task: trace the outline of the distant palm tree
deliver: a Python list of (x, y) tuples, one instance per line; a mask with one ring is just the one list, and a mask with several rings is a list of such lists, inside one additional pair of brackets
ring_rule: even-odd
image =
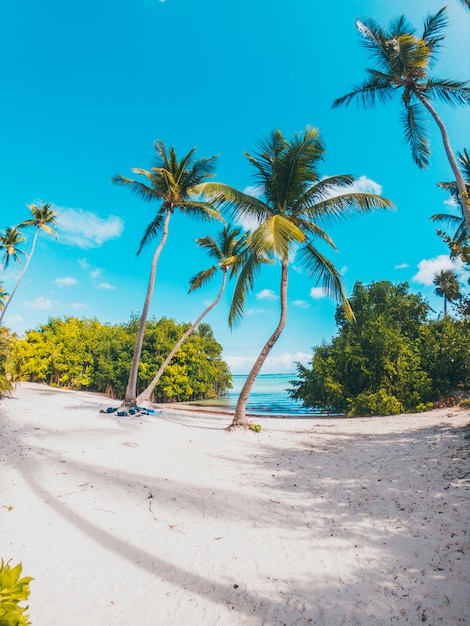
[(470, 0), (459, 0), (461, 4), (465, 7), (470, 10)]
[(454, 175), (461, 200), (465, 219), (468, 229), (470, 222), (470, 203), (466, 187), (451, 147), (446, 127), (432, 104), (433, 99), (437, 99), (453, 106), (470, 104), (470, 89), (468, 81), (464, 82), (430, 76), (429, 71), (436, 60), (439, 49), (444, 38), (442, 33), (447, 23), (445, 7), (425, 20), (422, 34), (417, 37), (415, 28), (407, 22), (403, 15), (392, 22), (388, 30), (382, 27), (372, 18), (356, 23), (366, 49), (377, 63), (378, 69), (367, 69), (368, 76), (362, 84), (354, 87), (351, 92), (335, 100), (332, 106), (348, 105), (355, 99), (364, 107), (373, 107), (378, 103), (385, 103), (391, 100), (397, 93), (401, 93), (401, 101), (404, 108), (402, 120), (404, 124), (405, 140), (410, 145), (413, 158), (420, 168), (427, 167), (430, 154), (428, 134), (421, 117), (420, 105), (428, 111), (439, 128), (446, 154)]
[(444, 316), (447, 316), (447, 302), (451, 302), (460, 298), (461, 297), (459, 281), (454, 270), (443, 270), (434, 276), (433, 283), (436, 287), (435, 292), (438, 296), (443, 297), (444, 304), (443, 309)]
[[(468, 242), (469, 236), (469, 231), (463, 215), (463, 209), (456, 182), (442, 182), (437, 185), (449, 191), (452, 198), (455, 202), (459, 209), (461, 215), (442, 213), (431, 215), (431, 221), (436, 222), (443, 222), (454, 229), (453, 233), (450, 237), (443, 236), (448, 241), (451, 251), (451, 256), (455, 256), (455, 252)], [(465, 148), (463, 153), (458, 153), (457, 156), (466, 186), (468, 195), (470, 192), (470, 158)], [(445, 234), (438, 229), (438, 234), (442, 236)]]
[(2, 283), (0, 281), (0, 309), (1, 311), (4, 307), (8, 296), (9, 295), (5, 290)]
[(3, 263), (0, 272), (0, 276), (8, 266), (11, 259), (21, 264), (20, 254), (27, 256), (23, 250), (18, 246), (27, 240), (20, 231), (19, 226), (6, 228), (4, 234), (0, 234), (0, 250), (4, 251)]
[[(271, 350), (285, 327), (287, 318), (287, 293), (289, 260), (300, 245), (300, 262), (304, 265), (307, 275), (322, 284), (327, 294), (331, 295), (344, 305), (346, 314), (351, 319), (353, 314), (343, 289), (341, 277), (337, 269), (314, 245), (314, 240), (318, 239), (336, 249), (332, 240), (320, 226), (322, 220), (340, 219), (353, 212), (367, 212), (377, 208), (388, 208), (392, 206), (391, 202), (375, 194), (350, 192), (349, 188), (355, 180), (351, 175), (341, 175), (320, 179), (316, 166), (323, 159), (324, 149), (317, 129), (307, 127), (305, 131), (294, 135), (293, 139), (287, 140), (280, 131), (273, 132), (268, 139), (260, 142), (258, 152), (253, 155), (244, 153), (256, 170), (255, 181), (260, 196), (252, 196), (220, 183), (208, 183), (202, 186), (205, 195), (221, 205), (231, 218), (254, 217), (258, 224), (249, 238), (249, 244), (254, 254), (263, 254), (278, 260), (281, 268), (280, 289), (280, 317), (278, 325), (262, 349), (245, 382), (239, 396), (231, 427), (247, 425), (246, 406), (253, 384)], [(241, 274), (237, 281), (229, 319), (231, 325), (239, 320), (242, 313), (245, 294), (251, 286)], [(339, 188), (345, 189), (345, 193), (338, 193)]]
[(147, 179), (146, 183), (119, 175), (113, 177), (112, 182), (129, 187), (131, 191), (146, 202), (157, 201), (161, 203), (157, 213), (146, 229), (137, 254), (141, 252), (144, 246), (152, 241), (161, 233), (161, 238), (153, 256), (146, 296), (140, 319), (132, 363), (123, 405), (128, 407), (136, 405), (138, 369), (141, 355), (145, 329), (154, 287), (157, 265), (160, 254), (167, 240), (170, 218), (177, 211), (185, 215), (195, 217), (203, 220), (222, 219), (218, 211), (208, 204), (195, 199), (194, 188), (213, 176), (216, 156), (192, 161), (196, 148), (192, 149), (179, 161), (173, 146), (167, 150), (162, 141), (154, 141), (155, 152), (154, 165), (150, 170), (132, 168), (133, 172)]
[(51, 203), (43, 203), (40, 207), (34, 204), (27, 205), (32, 214), (32, 218), (22, 222), (18, 227), (35, 227), (35, 232), (31, 248), (27, 260), (15, 286), (4, 307), (0, 315), (0, 324), (8, 307), (29, 265), (34, 252), (39, 232), (42, 231), (57, 237), (57, 234), (54, 228), (56, 226), (57, 214), (51, 207)]
[(204, 310), (190, 327), (186, 331), (177, 342), (164, 361), (153, 379), (146, 389), (137, 397), (137, 406), (144, 406), (149, 403), (154, 389), (170, 362), (183, 344), (195, 331), (203, 319), (219, 302), (225, 290), (227, 281), (227, 274), (234, 276), (243, 271), (252, 278), (261, 263), (266, 263), (270, 261), (263, 257), (256, 259), (251, 256), (246, 246), (248, 233), (243, 234), (241, 229), (226, 224), (215, 238), (209, 235), (202, 238), (196, 239), (196, 243), (207, 251), (210, 257), (216, 260), (215, 264), (206, 269), (199, 272), (191, 278), (189, 292), (193, 292), (209, 282), (218, 271), (222, 271), (222, 280), (220, 289), (216, 297)]

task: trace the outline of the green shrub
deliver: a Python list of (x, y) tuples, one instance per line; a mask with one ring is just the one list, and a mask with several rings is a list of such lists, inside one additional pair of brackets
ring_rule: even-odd
[(27, 606), (23, 607), (19, 606), (20, 602), (27, 601), (30, 592), (29, 588), (29, 584), (33, 579), (29, 577), (20, 578), (22, 571), (22, 564), (20, 563), (14, 567), (10, 567), (9, 562), (5, 562), (2, 558), (0, 569), (0, 626), (27, 626), (31, 624), (29, 616), (24, 613), (29, 607)]
[(401, 402), (393, 395), (388, 394), (386, 390), (381, 388), (376, 392), (365, 391), (361, 393), (354, 398), (350, 400), (350, 409), (347, 415), (351, 417), (357, 416), (378, 415), (386, 416), (387, 415), (396, 415), (404, 412), (404, 408)]

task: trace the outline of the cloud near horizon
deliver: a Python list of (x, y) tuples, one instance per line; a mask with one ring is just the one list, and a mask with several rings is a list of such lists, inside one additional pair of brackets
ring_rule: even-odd
[(319, 299), (327, 297), (327, 293), (325, 291), (323, 287), (314, 287), (310, 289), (310, 296), (314, 299)]
[[(274, 356), (268, 356), (260, 373), (265, 374), (271, 373), (275, 374), (288, 373), (296, 373), (296, 362), (299, 362), (307, 366), (311, 360), (312, 354), (298, 352), (293, 354), (285, 353)], [(232, 356), (228, 355), (223, 357), (233, 374), (246, 374), (250, 370), (258, 355), (249, 357), (241, 356)]]
[(72, 286), (78, 284), (78, 280), (72, 277), (62, 277), (64, 278), (59, 278), (55, 279), (54, 283), (58, 286), (61, 287), (65, 287)]
[(120, 237), (124, 228), (124, 223), (121, 218), (111, 215), (106, 219), (103, 219), (94, 213), (82, 209), (66, 208), (58, 208), (58, 217), (57, 221), (59, 236), (59, 241), (66, 244), (84, 249), (96, 248), (101, 246), (108, 241)]
[(49, 299), (41, 296), (31, 301), (26, 300), (23, 303), (25, 307), (36, 310), (49, 310), (52, 305), (52, 301)]

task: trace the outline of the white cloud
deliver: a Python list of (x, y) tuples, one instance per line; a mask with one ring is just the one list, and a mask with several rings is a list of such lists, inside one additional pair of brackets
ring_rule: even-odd
[(85, 304), (80, 302), (76, 302), (71, 304), (72, 309), (78, 310), (82, 309), (86, 309), (90, 308)]
[(65, 287), (72, 286), (78, 284), (78, 282), (75, 278), (71, 277), (62, 277), (64, 278), (59, 278), (55, 279), (54, 283), (58, 286), (61, 287)]
[(405, 263), (401, 263), (403, 264), (399, 264), (395, 265), (395, 269), (406, 269), (410, 267), (409, 264)]
[(266, 300), (276, 300), (279, 298), (278, 297), (275, 293), (275, 292), (269, 289), (263, 289), (263, 290), (256, 294), (256, 299), (261, 300), (265, 299)]
[(444, 205), (448, 205), (453, 207), (457, 207), (458, 205), (458, 204), (457, 200), (453, 197), (451, 197), (443, 202)]
[(101, 282), (103, 283), (99, 283), (97, 286), (98, 289), (109, 290), (117, 290), (117, 287), (105, 282)]
[(428, 286), (432, 285), (435, 275), (443, 270), (453, 270), (457, 272), (461, 271), (462, 266), (461, 262), (454, 263), (448, 256), (443, 254), (431, 259), (423, 259), (418, 265), (419, 270), (412, 278), (413, 281)]
[(309, 308), (309, 303), (303, 300), (294, 300), (292, 304), (297, 307), (302, 308)]
[(363, 193), (371, 193), (379, 195), (382, 193), (382, 186), (376, 182), (363, 175), (358, 178), (353, 185), (348, 188), (354, 192)]
[(343, 276), (347, 273), (348, 269), (349, 269), (347, 265), (343, 265), (345, 266), (342, 266), (340, 270), (340, 274)]
[(327, 297), (327, 295), (323, 287), (314, 287), (310, 289), (310, 296), (314, 299), (319, 299)]
[(263, 309), (258, 309), (253, 308), (246, 310), (246, 315), (254, 315), (261, 314), (267, 312)]
[(124, 224), (120, 217), (111, 215), (106, 220), (91, 212), (73, 208), (67, 209), (59, 208), (57, 221), (60, 240), (64, 243), (84, 249), (100, 247), (106, 242), (112, 239), (118, 238), (123, 232)]
[(7, 314), (7, 321), (10, 323), (14, 323), (21, 322), (23, 321), (23, 317), (19, 315), (15, 315), (9, 316)]
[(95, 269), (90, 271), (90, 273), (89, 273), (91, 278), (95, 279), (102, 274), (103, 270), (101, 268), (97, 268)]
[[(274, 356), (268, 356), (260, 373), (296, 373), (296, 362), (300, 362), (304, 365), (308, 365), (312, 358), (312, 354), (298, 352), (296, 353), (286, 353)], [(224, 355), (224, 359), (227, 363), (232, 373), (246, 373), (250, 370), (258, 355), (249, 357), (241, 356), (236, 356)]]
[(25, 301), (24, 304), (27, 308), (31, 308), (37, 310), (46, 310), (50, 309), (52, 305), (52, 301), (42, 296), (41, 296), (31, 301)]

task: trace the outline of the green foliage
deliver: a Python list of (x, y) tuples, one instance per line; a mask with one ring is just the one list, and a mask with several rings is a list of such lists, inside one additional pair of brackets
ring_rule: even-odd
[(29, 584), (33, 579), (29, 577), (20, 578), (22, 571), (22, 567), (21, 563), (13, 567), (2, 559), (0, 567), (0, 626), (26, 626), (30, 625), (29, 616), (24, 613), (28, 610), (28, 606), (21, 607), (20, 603), (28, 600), (30, 591)]
[(15, 336), (11, 334), (7, 328), (0, 326), (0, 395), (3, 393), (9, 393), (12, 388), (12, 382), (14, 378), (13, 372), (11, 366), (16, 346), (16, 340)]
[[(83, 389), (102, 392), (114, 397), (124, 397), (133, 354), (138, 321), (131, 319), (129, 323), (116, 325), (103, 324), (95, 320), (68, 318), (51, 318), (48, 323), (26, 333), (26, 337), (18, 342), (16, 363), (22, 378), (73, 389)], [(210, 326), (202, 324), (176, 355), (160, 380), (155, 391), (155, 397), (161, 402), (204, 398), (225, 392), (230, 385), (231, 377), (228, 367), (221, 357), (222, 348), (214, 338)], [(150, 320), (147, 325), (139, 370), (139, 387), (144, 390), (178, 339), (188, 329), (188, 324), (179, 324), (171, 319), (163, 318), (159, 321)]]
[(339, 333), (329, 344), (325, 343), (315, 349), (310, 368), (298, 364), (298, 380), (292, 382), (291, 396), (301, 400), (307, 406), (355, 415), (388, 415), (408, 411), (421, 411), (432, 402), (458, 388), (470, 388), (470, 336), (466, 322), (448, 317), (437, 320), (428, 320), (429, 308), (421, 296), (410, 294), (407, 283), (394, 285), (386, 280), (366, 286), (356, 283), (350, 300), (357, 322), (348, 321), (341, 306), (337, 308), (336, 317)]

